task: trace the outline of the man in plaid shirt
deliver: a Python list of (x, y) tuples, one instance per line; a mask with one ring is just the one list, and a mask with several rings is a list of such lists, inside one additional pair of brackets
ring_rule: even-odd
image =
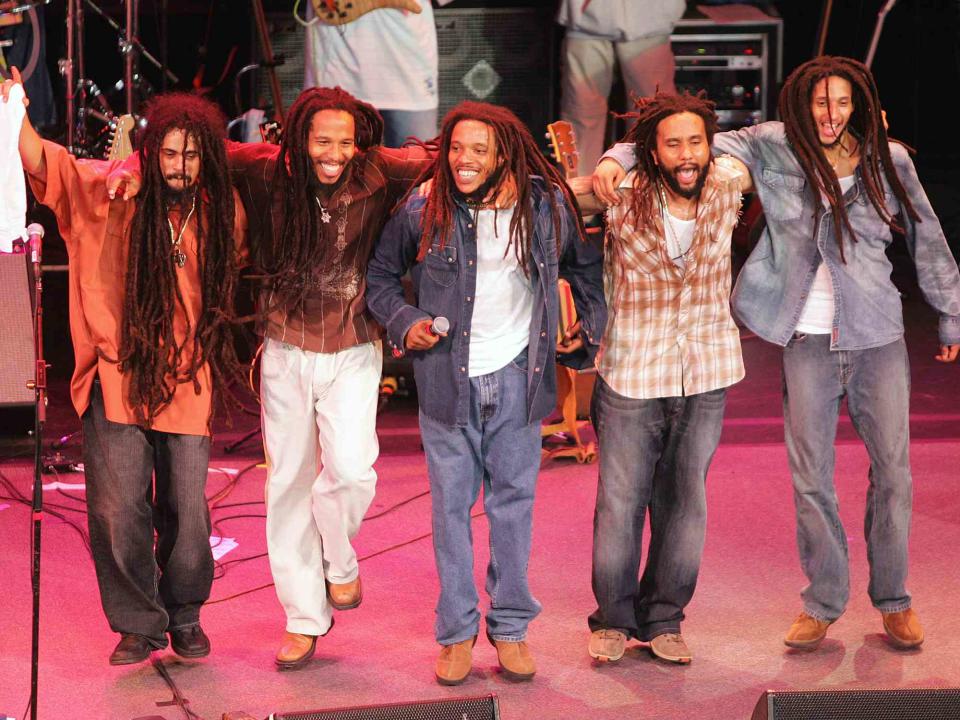
[[(718, 124), (713, 103), (700, 96), (660, 94), (637, 102), (636, 123), (625, 140), (635, 145), (638, 165), (620, 186), (624, 201), (609, 210), (604, 275), (609, 318), (597, 359), (598, 378), (592, 404), (593, 420), (602, 450), (594, 526), (592, 585), (599, 608), (590, 616), (590, 656), (600, 661), (619, 661), (630, 636), (649, 643), (654, 656), (676, 663), (689, 663), (692, 656), (679, 631), (684, 609), (695, 590), (706, 527), (705, 477), (720, 438), (727, 388), (744, 377), (738, 329), (730, 316), (730, 241), (750, 176), (739, 162), (725, 157), (711, 161), (710, 145)], [(638, 584), (643, 524), (649, 508), (652, 538), (646, 566)]]

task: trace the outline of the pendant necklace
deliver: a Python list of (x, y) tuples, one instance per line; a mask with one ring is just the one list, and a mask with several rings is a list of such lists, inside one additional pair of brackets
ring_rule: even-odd
[(186, 256), (183, 252), (181, 246), (182, 238), (186, 228), (194, 212), (195, 208), (196, 197), (194, 196), (190, 209), (184, 221), (180, 227), (179, 233), (175, 233), (173, 224), (168, 215), (167, 219), (171, 237), (171, 241), (173, 248), (173, 259), (178, 268), (183, 268), (186, 261)]
[(321, 204), (319, 197), (315, 196), (316, 203), (321, 212), (320, 218), (322, 223), (327, 224), (331, 221), (331, 216), (327, 209)]

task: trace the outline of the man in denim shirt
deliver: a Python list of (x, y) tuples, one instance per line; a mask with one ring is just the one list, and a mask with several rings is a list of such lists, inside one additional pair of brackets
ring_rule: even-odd
[[(508, 109), (470, 101), (455, 107), (443, 121), (438, 159), (426, 175), (434, 179), (429, 197), (410, 197), (387, 225), (367, 270), (367, 303), (374, 317), (386, 327), (389, 344), (398, 352), (411, 351), (419, 394), (421, 430), (431, 486), (434, 542), (441, 592), (436, 611), (436, 638), (443, 647), (435, 667), (437, 680), (444, 685), (460, 684), (469, 675), (480, 618), (474, 578), (470, 511), (483, 484), (491, 553), (486, 588), (491, 601), (486, 630), (505, 676), (519, 681), (533, 677), (536, 667), (525, 641), (528, 623), (541, 611), (527, 584), (535, 483), (540, 463), (540, 421), (555, 407), (555, 350), (575, 363), (588, 364), (605, 323), (600, 256), (583, 241), (574, 199), (554, 168), (541, 155), (528, 131)], [(561, 267), (572, 288), (580, 318), (555, 347), (558, 324), (558, 278)], [(400, 278), (410, 267), (418, 297), (417, 307), (405, 303)], [(446, 333), (432, 324), (441, 315), (450, 321)]]
[[(801, 564), (810, 583), (802, 592), (803, 610), (784, 638), (789, 647), (814, 649), (846, 607), (850, 590), (846, 538), (839, 516), (833, 477), (836, 426), (840, 403), (845, 396), (852, 423), (865, 444), (871, 461), (865, 523), (870, 568), (869, 595), (895, 648), (920, 646), (925, 636), (906, 587), (908, 538), (912, 506), (912, 483), (909, 465), (909, 376), (900, 297), (890, 278), (891, 266), (884, 252), (891, 239), (891, 228), (903, 230), (925, 298), (940, 314), (940, 362), (953, 362), (960, 351), (960, 274), (905, 147), (888, 141), (874, 81), (867, 68), (854, 60), (822, 56), (799, 67), (785, 82), (778, 109), (783, 120), (715, 136), (714, 152), (731, 154), (748, 166), (766, 213), (767, 227), (739, 276), (732, 306), (745, 324), (759, 336), (783, 347), (785, 437), (794, 486)], [(604, 163), (606, 179), (597, 182), (597, 195), (610, 202), (610, 185), (623, 170), (610, 173), (611, 163)]]

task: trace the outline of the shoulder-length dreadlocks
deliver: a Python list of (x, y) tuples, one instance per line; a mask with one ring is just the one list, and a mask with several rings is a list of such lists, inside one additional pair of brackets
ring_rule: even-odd
[(814, 90), (819, 81), (835, 76), (848, 80), (852, 88), (853, 110), (848, 125), (860, 143), (860, 163), (862, 176), (869, 200), (880, 216), (892, 229), (902, 231), (883, 200), (882, 172), (905, 212), (914, 220), (920, 220), (897, 175), (891, 156), (877, 88), (870, 70), (863, 64), (850, 58), (831, 56), (821, 56), (799, 66), (787, 79), (779, 96), (778, 109), (789, 141), (813, 192), (824, 194), (830, 203), (841, 259), (845, 262), (843, 235), (844, 229), (855, 243), (856, 238), (842, 201), (842, 192), (836, 173), (824, 154), (810, 108)]
[[(234, 197), (224, 150), (225, 118), (218, 108), (207, 100), (185, 93), (172, 93), (155, 97), (146, 109), (147, 126), (139, 152), (143, 180), (133, 220), (128, 260), (119, 359), (122, 371), (129, 377), (128, 398), (139, 424), (148, 427), (172, 399), (180, 383), (192, 383), (194, 392), (200, 393), (199, 375), (206, 362), (210, 368), (215, 390), (223, 388), (227, 378), (234, 377), (239, 369), (232, 338), (237, 261), (234, 237)], [(166, 192), (167, 186), (158, 161), (163, 138), (172, 130), (183, 130), (186, 137), (194, 137), (201, 155), (200, 171), (194, 188), (198, 214), (197, 233), (201, 311), (196, 328), (187, 327), (187, 339), (179, 344), (174, 333), (174, 306), (185, 307), (177, 281), (177, 270), (172, 255)]]
[(652, 155), (657, 143), (657, 130), (660, 122), (674, 115), (687, 112), (697, 115), (703, 120), (708, 144), (712, 142), (718, 128), (714, 102), (708, 100), (703, 90), (694, 95), (687, 92), (675, 95), (658, 92), (653, 97), (644, 97), (635, 99), (635, 110), (618, 116), (635, 122), (621, 141), (634, 144), (637, 161), (637, 171), (633, 185), (633, 196), (628, 211), (638, 231), (652, 226), (657, 196), (656, 183), (660, 176), (660, 170)]
[(560, 188), (576, 221), (579, 237), (586, 237), (576, 198), (556, 167), (544, 157), (529, 131), (513, 112), (501, 106), (470, 101), (465, 101), (452, 108), (443, 119), (439, 137), (439, 151), (433, 163), (425, 169), (414, 188), (427, 178), (433, 178), (433, 187), (424, 207), (421, 222), (422, 235), (417, 259), (422, 262), (435, 238), (442, 245), (446, 243), (453, 229), (455, 213), (454, 191), (456, 187), (448, 159), (453, 131), (458, 123), (465, 120), (479, 121), (487, 125), (493, 138), (497, 159), (503, 162), (503, 169), (490, 191), (490, 196), (496, 197), (511, 179), (516, 183), (516, 209), (511, 220), (509, 244), (513, 246), (519, 264), (525, 273), (529, 272), (530, 241), (534, 223), (531, 196), (531, 177), (540, 176), (544, 181), (552, 219), (558, 240), (556, 251), (560, 251), (561, 209), (552, 190), (553, 184)]
[(378, 111), (371, 105), (357, 99), (339, 87), (329, 88), (309, 88), (300, 94), (289, 110), (271, 190), (278, 215), (274, 215), (274, 224), (279, 220), (279, 227), (273, 227), (273, 236), (260, 244), (258, 264), (273, 284), (273, 289), (281, 306), (296, 307), (302, 302), (308, 288), (308, 280), (314, 268), (328, 266), (336, 250), (324, 238), (319, 208), (314, 200), (316, 172), (308, 152), (308, 138), (313, 115), (324, 110), (340, 110), (351, 114), (355, 124), (355, 140), (358, 150), (365, 151), (382, 141), (384, 123)]

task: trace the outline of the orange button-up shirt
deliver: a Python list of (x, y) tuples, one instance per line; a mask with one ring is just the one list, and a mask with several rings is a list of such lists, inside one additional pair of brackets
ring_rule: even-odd
[[(128, 251), (136, 201), (109, 200), (105, 180), (117, 163), (93, 160), (77, 160), (60, 145), (44, 141), (45, 174), (29, 177), (37, 201), (53, 209), (68, 252), (70, 327), (75, 356), (75, 369), (71, 384), (71, 398), (79, 416), (88, 408), (94, 380), (99, 376), (107, 420), (123, 424), (136, 424), (135, 411), (128, 401), (128, 377), (121, 373), (117, 364), (123, 317)], [(179, 384), (170, 404), (157, 415), (152, 424), (154, 431), (206, 436), (212, 407), (210, 369), (206, 364), (198, 375), (200, 393), (195, 392), (192, 383)], [(184, 303), (174, 305), (174, 331), (178, 344), (186, 340), (187, 328), (195, 328), (202, 309), (196, 230), (202, 214), (202, 204), (198, 204), (197, 211), (183, 232), (181, 250), (186, 258), (185, 265), (177, 270), (178, 284)], [(247, 220), (241, 202), (234, 190), (235, 210), (234, 236), (240, 251), (244, 246)], [(183, 353), (184, 359), (190, 356), (189, 345)]]

